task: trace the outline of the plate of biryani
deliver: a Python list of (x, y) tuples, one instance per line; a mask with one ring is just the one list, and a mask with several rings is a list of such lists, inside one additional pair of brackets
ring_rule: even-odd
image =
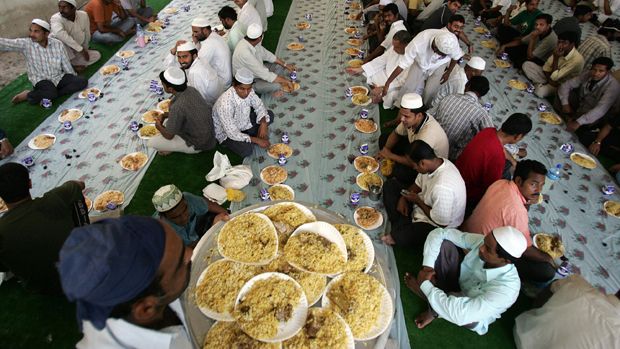
[(162, 31), (162, 23), (160, 22), (158, 23), (156, 22), (152, 22), (145, 26), (145, 31), (152, 33), (158, 33)]
[(363, 60), (359, 59), (352, 59), (347, 62), (347, 65), (352, 68), (360, 68), (364, 64)]
[(308, 310), (308, 303), (302, 287), (291, 277), (285, 274), (272, 272), (266, 272), (258, 275), (249, 280), (241, 289), (235, 303), (233, 316), (242, 330), (252, 338), (265, 342), (279, 342), (293, 337), (304, 325)]
[(287, 170), (283, 167), (276, 165), (272, 165), (264, 168), (260, 173), (260, 177), (263, 182), (269, 185), (280, 184), (286, 181), (288, 177)]
[(344, 271), (347, 261), (347, 251), (345, 243), (341, 235), (335, 227), (327, 222), (317, 221), (318, 222), (307, 223), (298, 227), (289, 238), (283, 250), (283, 254), (286, 261), (293, 266), (299, 269), (307, 272), (330, 276), (336, 275)]
[(4, 213), (4, 212), (8, 211), (8, 208), (6, 204), (2, 198), (0, 198), (0, 213)]
[(357, 28), (353, 27), (348, 27), (344, 29), (345, 33), (352, 35), (357, 33)]
[(303, 290), (308, 302), (308, 305), (311, 306), (318, 302), (324, 292), (327, 282), (327, 278), (322, 275), (303, 271), (289, 264), (285, 259), (283, 255), (280, 255), (267, 265), (262, 267), (262, 272), (274, 272), (286, 274), (294, 279), (299, 283)]
[(302, 44), (297, 42), (292, 42), (287, 45), (287, 49), (291, 50), (292, 51), (299, 51), (304, 49), (306, 47)]
[(171, 99), (165, 99), (163, 100), (157, 104), (157, 109), (158, 109), (165, 113), (169, 112), (170, 102), (171, 104)]
[(253, 265), (263, 265), (268, 263), (275, 258), (278, 252), (278, 236), (273, 223), (266, 215), (259, 213), (252, 212), (235, 217), (224, 224), (217, 237), (217, 249), (221, 256), (241, 263)]
[(474, 27), (474, 31), (477, 33), (482, 34), (487, 34), (485, 33), (489, 32), (486, 28), (480, 27)]
[(365, 106), (369, 105), (372, 101), (372, 99), (370, 96), (363, 94), (358, 94), (352, 96), (351, 100), (354, 105), (361, 106)]
[(527, 89), (527, 83), (519, 80), (514, 79), (510, 79), (507, 83), (509, 87), (522, 91)]
[(497, 48), (497, 45), (495, 41), (491, 40), (482, 40), (480, 45), (486, 48), (493, 49)]
[(101, 93), (101, 90), (97, 88), (88, 88), (83, 90), (79, 93), (78, 98), (82, 99), (86, 99), (88, 97), (88, 93), (93, 93), (97, 98), (100, 97)]
[(357, 175), (356, 180), (356, 184), (362, 189), (366, 191), (368, 191), (370, 186), (377, 186), (381, 187), (383, 186), (383, 182), (382, 178), (378, 175), (374, 173), (361, 173)]
[(121, 70), (119, 66), (117, 65), (111, 64), (113, 65), (107, 65), (101, 68), (100, 70), (100, 74), (105, 76), (117, 74)]
[(369, 91), (369, 90), (367, 87), (358, 85), (359, 86), (352, 86), (350, 87), (352, 95), (354, 96), (357, 95), (368, 95)]
[(154, 125), (145, 125), (139, 129), (138, 134), (139, 138), (147, 140), (161, 133), (159, 131)]
[(350, 47), (352, 48), (349, 48), (345, 49), (345, 53), (351, 56), (356, 56), (362, 51), (356, 48)]
[(77, 109), (65, 109), (59, 114), (58, 119), (59, 122), (63, 123), (66, 121), (74, 122), (81, 118), (83, 116), (83, 112), (81, 110)]
[(345, 272), (355, 271), (367, 273), (373, 265), (375, 256), (374, 247), (370, 239), (367, 234), (357, 227), (347, 224), (335, 224), (334, 226), (341, 234), (346, 246), (348, 255), (347, 259), (347, 263), (345, 267)]
[(355, 210), (353, 216), (355, 223), (363, 229), (372, 230), (376, 229), (382, 226), (383, 222), (383, 217), (382, 213), (378, 210), (372, 207), (364, 206), (365, 207), (360, 207)]
[(495, 65), (499, 68), (507, 68), (511, 66), (511, 63), (507, 61), (499, 59), (495, 59), (494, 61)]
[(226, 259), (221, 259), (211, 263), (201, 274), (196, 284), (195, 293), (196, 303), (202, 313), (212, 319), (220, 321), (235, 321), (232, 314), (235, 304), (236, 298), (244, 284), (252, 278), (263, 271), (260, 267), (245, 264)]
[(357, 15), (356, 13), (352, 13), (350, 14), (346, 17), (350, 20), (355, 20), (357, 19)]
[(46, 133), (47, 134), (40, 134), (31, 139), (28, 143), (28, 147), (34, 150), (42, 150), (50, 148), (55, 142), (56, 141), (56, 137), (55, 135)]
[(283, 343), (284, 347), (288, 349), (328, 348), (349, 349), (355, 348), (355, 342), (350, 328), (341, 316), (331, 309), (319, 308), (310, 308), (304, 325), (300, 331), (294, 336)]
[(91, 211), (93, 207), (93, 203), (91, 199), (89, 197), (85, 196), (84, 195), (84, 200), (85, 204), (88, 209), (89, 213)]
[(361, 4), (359, 3), (352, 3), (349, 5), (351, 9), (361, 9)]
[(573, 152), (572, 154), (571, 152), (570, 158), (574, 163), (584, 168), (589, 169), (595, 169), (597, 166), (596, 162), (591, 156), (581, 153), (577, 152)]
[(554, 125), (559, 125), (562, 123), (562, 119), (556, 114), (552, 112), (541, 112), (539, 115), (540, 120), (546, 123)]
[(360, 46), (364, 43), (363, 42), (361, 39), (348, 39), (347, 42), (349, 45), (356, 46)]
[(359, 156), (355, 158), (353, 163), (356, 170), (363, 173), (373, 173), (379, 170), (379, 163), (375, 158), (370, 156), (365, 155), (363, 156)]
[(205, 349), (240, 348), (263, 349), (278, 349), (282, 348), (282, 343), (266, 343), (255, 339), (247, 335), (236, 322), (232, 322), (218, 321), (213, 324), (206, 336), (202, 348)]
[(332, 280), (327, 286), (322, 299), (322, 307), (331, 309), (342, 316), (351, 329), (354, 339), (358, 341), (370, 340), (379, 336), (389, 327), (394, 313), (394, 307), (390, 296), (386, 288), (374, 277), (361, 272), (346, 272)]
[(142, 168), (148, 161), (148, 157), (145, 153), (141, 152), (134, 152), (124, 156), (119, 162), (120, 165), (123, 169), (131, 171), (136, 171)]
[(558, 235), (551, 235), (543, 233), (539, 233), (534, 236), (533, 241), (533, 245), (541, 251), (546, 253), (554, 259), (559, 258), (564, 255), (564, 247), (562, 241)]
[(299, 90), (301, 86), (299, 83), (295, 82), (292, 83), (292, 88), (287, 84), (282, 85), (282, 91), (289, 93)]
[(178, 9), (175, 7), (168, 7), (161, 11), (164, 12), (166, 14), (173, 14), (177, 13)]
[(261, 211), (265, 215), (272, 221), (277, 230), (280, 244), (284, 245), (287, 241), (291, 233), (300, 226), (304, 224), (314, 222), (317, 220), (314, 214), (306, 207), (300, 204), (293, 202), (281, 202), (273, 205)]
[(620, 218), (620, 202), (614, 201), (608, 200), (610, 201), (606, 201), (603, 205), (604, 211), (611, 216), (618, 218)]
[[(359, 119), (355, 121), (354, 125), (356, 130), (360, 132), (368, 134), (376, 132), (378, 129), (378, 125), (371, 119)], [(363, 96), (366, 97), (368, 96)]]
[(95, 210), (99, 212), (104, 212), (108, 210), (107, 205), (113, 202), (117, 207), (121, 206), (124, 202), (124, 193), (120, 191), (116, 190), (109, 190), (103, 192), (96, 197), (93, 205)]
[(120, 58), (124, 58), (127, 59), (132, 57), (135, 55), (135, 51), (131, 50), (124, 50), (116, 53), (115, 55)]
[(291, 157), (293, 153), (293, 149), (288, 145), (283, 143), (275, 143), (277, 144), (273, 144), (268, 148), (267, 153), (270, 157), (274, 159), (278, 159), (280, 155), (283, 155), (287, 158)]
[(300, 22), (295, 25), (297, 29), (301, 30), (305, 30), (311, 28), (311, 24), (305, 21), (301, 22)]
[(272, 201), (285, 200), (289, 201), (294, 200), (295, 194), (294, 190), (290, 186), (283, 184), (277, 184), (268, 188), (268, 192), (270, 197)]
[(144, 123), (151, 124), (155, 124), (157, 119), (158, 118), (164, 114), (164, 112), (160, 110), (150, 110), (142, 114), (141, 119)]

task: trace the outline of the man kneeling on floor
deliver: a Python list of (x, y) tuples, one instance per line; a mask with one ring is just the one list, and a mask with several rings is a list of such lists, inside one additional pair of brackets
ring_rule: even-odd
[[(527, 246), (527, 242), (523, 234), (513, 227), (501, 227), (493, 230), (491, 234), (485, 235), (464, 233), (454, 229), (435, 228), (429, 235), (424, 246), (423, 267), (416, 280), (410, 273), (405, 273), (405, 282), (408, 288), (428, 302), (429, 308), (415, 319), (417, 327), (422, 329), (438, 317), (483, 335), (487, 333), (489, 325), (501, 316), (517, 299), (520, 289), (520, 280), (514, 263), (521, 257)], [(464, 249), (470, 250), (466, 255)]]

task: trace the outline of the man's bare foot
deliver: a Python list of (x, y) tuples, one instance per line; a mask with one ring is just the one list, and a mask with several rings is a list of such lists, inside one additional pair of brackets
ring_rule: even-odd
[(272, 96), (275, 98), (279, 98), (283, 96), (284, 95), (284, 91), (280, 90), (277, 91), (272, 93)]
[(81, 66), (73, 66), (74, 70), (78, 73), (80, 73), (86, 70), (86, 66), (85, 66), (79, 65)]
[(433, 315), (430, 310), (428, 310), (420, 314), (416, 317), (415, 322), (418, 328), (422, 329), (432, 322), (434, 320), (434, 316)]
[(167, 151), (158, 151), (158, 155), (162, 156), (166, 156), (172, 153), (173, 152)]
[(416, 279), (415, 278), (411, 273), (407, 272), (406, 272), (404, 276), (404, 281), (406, 286), (414, 293), (420, 297), (424, 299), (426, 299), (426, 297), (422, 291), (421, 291)]
[(394, 239), (393, 238), (390, 234), (386, 234), (382, 236), (381, 237), (382, 242), (386, 244), (387, 245), (392, 246), (396, 244)]
[(17, 104), (22, 102), (26, 100), (27, 98), (27, 94), (31, 91), (27, 90), (25, 90), (21, 92), (13, 97), (11, 101), (13, 104)]
[(394, 127), (398, 125), (400, 121), (398, 118), (396, 118), (394, 119), (384, 123), (383, 126), (385, 128)]
[(620, 164), (616, 164), (612, 166), (609, 169), (610, 172), (612, 173), (619, 172), (620, 170)]

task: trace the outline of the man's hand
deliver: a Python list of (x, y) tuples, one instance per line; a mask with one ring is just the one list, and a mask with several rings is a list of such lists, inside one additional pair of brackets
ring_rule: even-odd
[(270, 146), (270, 142), (268, 140), (260, 138), (259, 139), (258, 137), (254, 139), (254, 143), (258, 145), (260, 147), (264, 149), (266, 149)]
[(222, 221), (227, 221), (231, 218), (230, 217), (228, 213), (220, 213), (214, 217), (213, 224), (214, 225), (219, 222)]
[(559, 46), (555, 46), (557, 47), (553, 50), (553, 56), (556, 60), (563, 56), (563, 51)]
[(170, 52), (172, 55), (176, 55), (177, 50), (178, 46), (179, 46), (187, 42), (186, 40), (177, 40), (173, 48), (170, 51)]
[(601, 144), (597, 142), (593, 142), (588, 148), (591, 153), (596, 156), (598, 156), (599, 152), (600, 152)]
[(346, 72), (352, 75), (358, 75), (362, 73), (363, 71), (363, 69), (361, 68), (356, 68), (348, 67), (344, 69)]
[(87, 48), (83, 48), (82, 53), (83, 56), (86, 61), (89, 61), (90, 59), (89, 50)]
[(472, 44), (471, 42), (468, 46), (468, 53), (469, 55), (473, 54), (474, 50), (473, 42)]
[(290, 72), (291, 72), (296, 70), (296, 66), (293, 64), (285, 64), (282, 66), (286, 69)]
[(394, 156), (393, 152), (389, 149), (385, 147), (379, 151), (379, 152), (377, 156), (380, 158), (384, 158), (394, 160), (393, 158)]
[(257, 137), (263, 139), (267, 140), (268, 138), (268, 126), (267, 122), (261, 122), (257, 133)]
[(443, 74), (440, 80), (440, 84), (442, 84), (446, 82), (449, 78), (450, 74), (450, 72), (446, 69)]
[(396, 208), (399, 213), (406, 217), (409, 217), (409, 204), (405, 198), (404, 197), (400, 197)]
[(567, 130), (572, 131), (570, 132), (575, 132), (581, 125), (575, 120), (569, 120), (567, 124)]
[(382, 97), (386, 96), (388, 91), (389, 91), (389, 85), (387, 82), (383, 87), (382, 93), (381, 95)]
[(13, 153), (14, 149), (12, 145), (9, 140), (6, 137), (4, 140), (0, 141), (0, 159), (3, 159), (7, 157)]
[(568, 105), (562, 105), (562, 112), (568, 115), (573, 114), (573, 111), (571, 106), (569, 105), (571, 104), (566, 104)]
[(147, 22), (151, 23), (157, 20), (157, 17), (155, 16), (150, 16), (152, 17), (147, 17), (146, 20)]
[(434, 285), (435, 283), (435, 273), (434, 269), (426, 266), (424, 266), (420, 271), (418, 274), (417, 281), (418, 285), (421, 285), (425, 280), (431, 281)]
[(496, 56), (500, 56), (505, 51), (505, 47), (504, 45), (500, 45), (497, 49), (495, 53), (496, 53)]
[(410, 202), (415, 202), (418, 197), (418, 194), (413, 192), (408, 192), (410, 193), (406, 195), (402, 195), (402, 199), (403, 198)]

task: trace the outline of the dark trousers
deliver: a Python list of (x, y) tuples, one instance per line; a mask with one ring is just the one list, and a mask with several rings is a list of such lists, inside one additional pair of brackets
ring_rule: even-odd
[(547, 282), (551, 280), (555, 275), (556, 271), (554, 267), (550, 264), (546, 262), (542, 262), (538, 261), (528, 260), (523, 257), (516, 261), (515, 265), (519, 274), (520, 278), (523, 280), (536, 282), (541, 283)]
[(505, 44), (511, 41), (520, 36), (521, 36), (521, 33), (516, 29), (510, 26), (505, 25), (501, 23), (498, 27), (498, 40), (500, 44), (501, 45)]
[[(399, 163), (395, 163), (392, 173), (390, 177), (398, 180), (403, 186), (408, 187), (413, 184), (418, 174), (415, 170), (408, 166)], [(404, 155), (408, 153), (410, 146), (410, 144), (407, 136), (397, 136), (399, 137), (398, 141), (395, 146), (391, 150), (393, 154), (400, 155)], [(379, 139), (379, 148), (382, 149), (385, 145), (390, 134), (391, 133), (382, 134)]]
[(88, 79), (80, 76), (69, 74), (65, 74), (59, 82), (58, 85), (54, 85), (50, 80), (43, 80), (38, 82), (32, 91), (27, 94), (27, 99), (30, 104), (38, 104), (44, 98), (52, 100), (64, 95), (73, 93), (85, 89), (88, 83)]
[(444, 240), (441, 246), (440, 252), (434, 265), (436, 281), (436, 285), (435, 286), (447, 293), (452, 292), (460, 292), (459, 278), (460, 276), (460, 267), (465, 255), (463, 250), (455, 245), (450, 241)]
[(390, 234), (398, 246), (409, 247), (422, 247), (424, 244), (429, 233), (437, 227), (425, 222), (412, 222), (412, 217), (413, 207), (410, 207), (410, 214), (404, 217), (396, 208), (401, 195), (400, 190), (407, 188), (395, 179), (390, 179), (384, 184), (383, 191), (383, 202), (389, 219), (391, 223), (391, 230)]
[(527, 51), (528, 45), (524, 44), (518, 45), (520, 46), (506, 48), (505, 52), (509, 55), (510, 60), (513, 62), (513, 66), (520, 69), (524, 62), (529, 61), (533, 62), (540, 66), (543, 66), (545, 62), (539, 58), (535, 57), (530, 60), (527, 57)]
[[(230, 139), (226, 139), (221, 143), (235, 153), (244, 158), (251, 155), (253, 152), (253, 148), (254, 144), (250, 142), (235, 141)], [(250, 114), (250, 119), (252, 126), (250, 129), (241, 132), (253, 137), (257, 135), (260, 125), (256, 120), (257, 116), (254, 110), (252, 108)], [(269, 124), (273, 123), (274, 115), (272, 111), (268, 110), (269, 118), (270, 119)]]
[[(601, 154), (612, 159), (616, 163), (620, 163), (620, 130), (617, 128), (612, 128), (610, 134), (601, 142), (600, 153)], [(589, 147), (596, 138), (600, 129), (604, 126), (601, 122), (593, 125), (583, 125), (577, 129), (576, 133), (580, 141), (584, 146)]]

